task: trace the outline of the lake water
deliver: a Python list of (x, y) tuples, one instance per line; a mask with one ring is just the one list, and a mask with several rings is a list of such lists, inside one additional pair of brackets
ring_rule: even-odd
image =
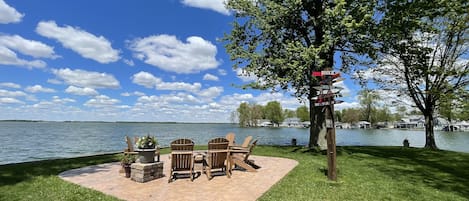
[[(58, 122), (0, 122), (0, 164), (23, 162), (55, 158), (62, 158), (122, 151), (126, 146), (124, 139), (124, 135), (135, 136), (140, 136), (148, 134), (156, 136), (161, 146), (168, 146), (171, 141), (178, 138), (192, 138), (196, 144), (206, 144), (210, 138), (225, 136), (229, 132), (236, 132), (236, 141), (241, 142), (246, 136), (250, 135), (259, 140), (258, 144), (271, 145), (283, 145), (290, 144), (292, 138), (296, 138), (299, 145), (306, 145), (309, 140), (309, 130), (301, 128), (241, 128), (233, 124), (194, 124), (172, 123), (114, 123), (74, 122), (70, 123)], [(388, 146), (402, 146), (402, 142), (406, 137), (410, 142), (411, 147), (423, 147), (425, 143), (424, 131), (400, 130), (391, 129), (379, 130), (337, 129), (336, 134), (337, 145), (365, 145)], [(469, 132), (436, 132), (436, 141), (440, 149), (469, 152)]]

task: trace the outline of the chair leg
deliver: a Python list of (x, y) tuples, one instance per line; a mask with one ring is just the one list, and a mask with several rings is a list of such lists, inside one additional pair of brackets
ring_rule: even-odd
[(190, 171), (190, 178), (192, 182), (194, 179), (194, 173), (192, 168)]
[(211, 170), (209, 167), (205, 169), (205, 170), (208, 180), (211, 180), (212, 176), (211, 175)]
[(171, 169), (168, 182), (169, 184), (172, 180), (173, 175), (173, 171)]
[(228, 178), (231, 178), (230, 171), (229, 173), (229, 168), (226, 168), (225, 166), (225, 172)]

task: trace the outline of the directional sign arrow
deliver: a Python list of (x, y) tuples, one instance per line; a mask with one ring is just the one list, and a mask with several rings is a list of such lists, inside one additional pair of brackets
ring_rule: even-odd
[(345, 101), (339, 100), (334, 100), (336, 101), (331, 102), (333, 101), (329, 102), (329, 101), (314, 103), (314, 106), (323, 106), (330, 105), (330, 103), (335, 104), (339, 104)]
[(332, 71), (314, 71), (312, 74), (312, 75), (317, 77), (322, 76), (334, 76), (338, 77), (340, 76), (340, 72)]
[(327, 84), (331, 82), (333, 83), (337, 83), (342, 81), (346, 79), (344, 78), (340, 77), (336, 79), (327, 79), (320, 81), (320, 84)]
[(321, 74), (324, 75), (332, 75), (341, 74), (339, 72), (333, 71), (321, 71)]
[(329, 98), (342, 97), (342, 94), (338, 93), (329, 93), (325, 94), (321, 94), (317, 97), (319, 98), (317, 99), (322, 98), (324, 99)]
[(317, 90), (326, 90), (335, 89), (342, 90), (345, 88), (338, 86), (334, 86), (324, 85), (320, 85), (318, 86), (314, 86), (313, 88)]

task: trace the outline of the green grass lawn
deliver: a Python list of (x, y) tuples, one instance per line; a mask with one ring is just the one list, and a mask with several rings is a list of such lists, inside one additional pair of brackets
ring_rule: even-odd
[[(298, 147), (257, 146), (253, 153), (257, 155), (284, 157), (299, 160), (299, 165), (278, 183), (262, 196), (259, 200), (469, 200), (469, 154), (446, 151), (432, 151), (414, 148), (404, 149), (397, 147), (338, 147), (338, 182), (328, 181), (325, 171), (327, 167), (327, 156)], [(117, 199), (89, 189), (61, 180), (57, 175), (65, 170), (114, 161), (118, 161), (118, 154), (105, 155), (14, 164), (0, 166), (0, 200), (117, 200)], [(163, 149), (162, 153), (167, 153), (169, 149)], [(202, 146), (198, 149), (207, 148)]]

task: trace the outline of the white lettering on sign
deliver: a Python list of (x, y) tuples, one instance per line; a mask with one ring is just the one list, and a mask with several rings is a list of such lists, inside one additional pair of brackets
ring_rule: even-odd
[(321, 71), (321, 74), (324, 75), (335, 75), (339, 73), (340, 72), (330, 71)]

